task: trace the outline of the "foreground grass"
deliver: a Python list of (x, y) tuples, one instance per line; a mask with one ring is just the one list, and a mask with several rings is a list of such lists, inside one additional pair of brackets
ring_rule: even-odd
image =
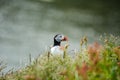
[[(65, 49), (65, 53), (64, 58), (61, 56), (53, 56), (48, 53), (46, 54), (41, 55), (28, 66), (25, 67), (25, 68), (9, 74), (4, 75), (0, 77), (0, 80), (120, 80), (120, 39), (119, 37), (115, 37), (111, 35), (111, 36), (106, 37), (102, 38), (102, 45), (96, 42), (90, 45), (87, 45), (87, 39), (85, 38), (82, 39), (80, 44), (81, 48), (80, 51), (76, 52), (73, 53), (71, 57), (66, 51), (67, 47)], [(81, 47), (85, 46), (84, 47), (84, 48)]]

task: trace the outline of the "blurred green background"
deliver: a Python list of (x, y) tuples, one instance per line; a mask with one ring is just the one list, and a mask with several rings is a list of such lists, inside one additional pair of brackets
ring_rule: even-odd
[(120, 9), (119, 0), (0, 0), (0, 58), (4, 60), (7, 64), (8, 62), (8, 69), (10, 69), (14, 67), (16, 69), (23, 67), (24, 65), (28, 63), (28, 55), (31, 54), (33, 58), (34, 58), (40, 54), (45, 52), (48, 48), (49, 46), (53, 44), (53, 36), (58, 33), (66, 34), (69, 38), (70, 48), (69, 46), (70, 51), (72, 50), (79, 49), (79, 46), (80, 38), (84, 36), (85, 35), (89, 38), (89, 42), (93, 42), (98, 39), (99, 35), (101, 35), (105, 33), (112, 34), (118, 36), (120, 35)]

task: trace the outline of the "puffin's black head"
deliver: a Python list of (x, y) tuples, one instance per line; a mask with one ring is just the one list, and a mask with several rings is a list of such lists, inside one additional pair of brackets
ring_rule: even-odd
[(67, 41), (69, 39), (67, 37), (61, 34), (57, 34), (56, 36), (55, 34), (54, 41), (54, 46), (58, 46), (56, 45), (60, 46), (61, 41)]

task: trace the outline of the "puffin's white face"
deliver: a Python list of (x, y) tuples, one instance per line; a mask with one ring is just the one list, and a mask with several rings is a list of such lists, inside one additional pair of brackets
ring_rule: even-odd
[(55, 39), (58, 43), (59, 42), (63, 41), (65, 37), (63, 36), (65, 35), (59, 34), (55, 37)]

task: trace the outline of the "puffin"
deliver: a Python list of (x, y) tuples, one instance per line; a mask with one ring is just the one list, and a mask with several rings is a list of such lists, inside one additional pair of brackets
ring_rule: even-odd
[(64, 55), (64, 46), (61, 46), (61, 42), (64, 41), (68, 41), (68, 37), (63, 35), (64, 34), (58, 34), (54, 36), (54, 43), (52, 47), (51, 48), (50, 53), (53, 55)]

